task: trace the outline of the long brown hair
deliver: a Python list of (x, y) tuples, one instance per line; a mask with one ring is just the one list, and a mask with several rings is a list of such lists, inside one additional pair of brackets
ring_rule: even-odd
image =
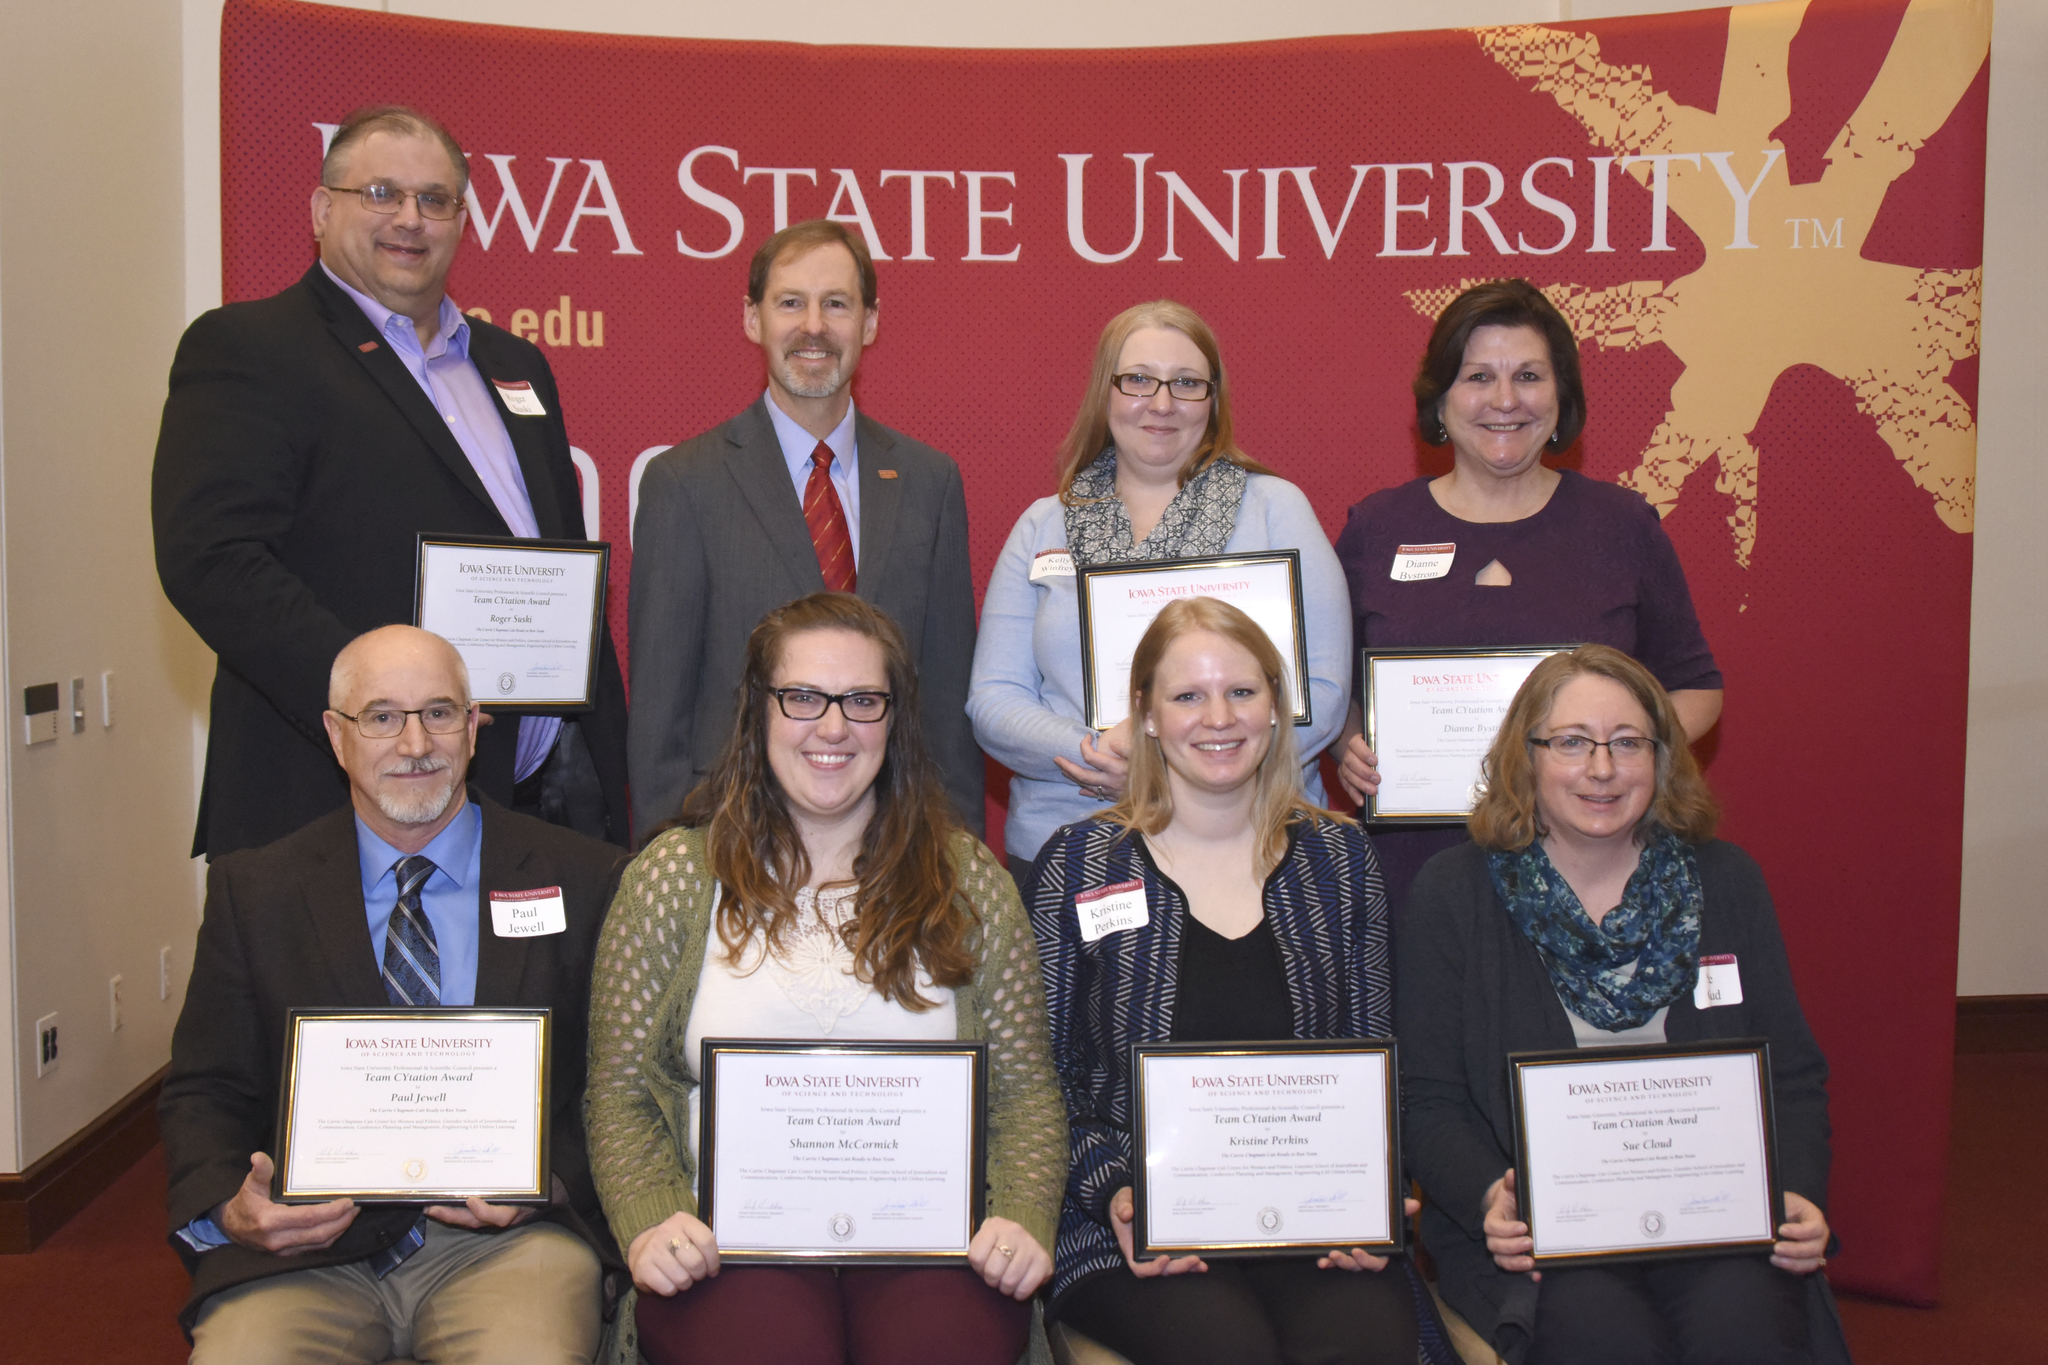
[(1538, 813), (1531, 738), (1549, 716), (1561, 687), (1574, 678), (1591, 675), (1608, 678), (1624, 687), (1651, 719), (1657, 744), (1655, 794), (1634, 838), (1644, 844), (1658, 826), (1688, 843), (1701, 843), (1713, 835), (1720, 813), (1689, 747), (1683, 725), (1664, 688), (1644, 666), (1625, 653), (1603, 645), (1591, 644), (1542, 660), (1516, 694), (1482, 765), (1483, 792), (1467, 822), (1474, 843), (1493, 850), (1519, 851), (1546, 833)]
[(1299, 818), (1328, 819), (1349, 823), (1344, 817), (1313, 806), (1304, 795), (1284, 669), (1280, 655), (1263, 629), (1239, 608), (1218, 599), (1197, 596), (1168, 603), (1148, 628), (1134, 652), (1131, 674), (1130, 708), (1133, 730), (1125, 796), (1107, 815), (1126, 829), (1156, 836), (1169, 826), (1174, 814), (1167, 767), (1159, 740), (1144, 733), (1144, 719), (1151, 714), (1158, 666), (1172, 643), (1189, 634), (1210, 632), (1244, 648), (1253, 658), (1270, 691), (1275, 717), (1270, 743), (1252, 780), (1255, 784), (1252, 814), (1255, 872), (1262, 880), (1286, 855), (1288, 824)]
[(1059, 496), (1063, 503), (1076, 503), (1072, 490), (1075, 479), (1110, 447), (1108, 415), (1116, 369), (1123, 347), (1134, 332), (1148, 328), (1168, 328), (1185, 334), (1203, 355), (1209, 367), (1212, 390), (1208, 429), (1179, 477), (1183, 487), (1215, 459), (1229, 460), (1252, 473), (1273, 473), (1236, 447), (1228, 382), (1214, 333), (1193, 309), (1172, 300), (1157, 300), (1130, 307), (1109, 321), (1100, 337), (1094, 361), (1074, 422), (1059, 449)]
[(810, 860), (769, 762), (768, 735), (776, 673), (790, 640), (804, 633), (835, 629), (874, 641), (883, 656), (891, 699), (885, 755), (873, 786), (876, 802), (853, 865), (856, 911), (844, 930), (860, 977), (887, 999), (913, 1011), (934, 1007), (916, 988), (920, 965), (938, 986), (959, 987), (970, 981), (975, 961), (966, 944), (978, 918), (961, 894), (947, 844), (959, 826), (925, 746), (918, 705), (916, 672), (900, 629), (884, 612), (850, 594), (820, 592), (772, 610), (750, 634), (732, 735), (712, 771), (685, 801), (681, 823), (706, 828), (706, 853), (723, 892), (716, 927), (729, 958), (736, 962), (757, 932), (770, 952), (782, 947), (797, 914), (792, 888), (805, 886), (812, 873)]

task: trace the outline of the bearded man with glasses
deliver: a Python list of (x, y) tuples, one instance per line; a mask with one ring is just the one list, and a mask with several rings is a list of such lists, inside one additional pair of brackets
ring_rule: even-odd
[[(207, 904), (160, 1102), (172, 1243), (194, 1278), (181, 1322), (194, 1337), (193, 1362), (332, 1362), (414, 1358), (439, 1362), (589, 1362), (599, 1346), (603, 1267), (621, 1268), (587, 1163), (582, 1119), (589, 985), (597, 936), (624, 861), (614, 846), (511, 812), (463, 783), (480, 721), (462, 659), (443, 638), (409, 626), (387, 626), (348, 643), (332, 666), (323, 729), (348, 783), (351, 803), (271, 845), (218, 858), (209, 869)], [(273, 1198), (287, 1012), (297, 1006), (372, 1011), (471, 1007), (551, 1009), (548, 1161), (552, 1199), (543, 1207), (471, 1199), (454, 1203), (281, 1202)], [(514, 904), (535, 914), (525, 924), (501, 913)], [(364, 1093), (366, 1115), (384, 1097)]]
[[(318, 261), (281, 294), (208, 312), (188, 328), (175, 357), (156, 455), (152, 498), (157, 566), (166, 595), (219, 658), (194, 854), (211, 857), (272, 842), (347, 801), (348, 786), (329, 753), (322, 717), (329, 666), (355, 634), (413, 616), (417, 533), (582, 539), (587, 534), (559, 398), (547, 361), (535, 345), (460, 311), (445, 289), (466, 222), (467, 163), (458, 143), (433, 119), (410, 109), (378, 106), (353, 113), (335, 131), (309, 201)], [(615, 843), (626, 843), (624, 684), (608, 632), (601, 632), (597, 709), (576, 717), (502, 715), (478, 734), (473, 781), (496, 801)]]

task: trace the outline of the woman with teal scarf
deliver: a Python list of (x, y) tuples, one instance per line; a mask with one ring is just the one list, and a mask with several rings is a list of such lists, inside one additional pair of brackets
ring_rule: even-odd
[[(1418, 876), (1397, 946), (1397, 1019), (1402, 1051), (1404, 1150), (1425, 1195), (1422, 1237), (1438, 1263), (1442, 1297), (1513, 1365), (1661, 1365), (1665, 1362), (1847, 1362), (1822, 1268), (1830, 1237), (1825, 1211), (1829, 1155), (1825, 1062), (1802, 1016), (1769, 893), (1757, 865), (1736, 847), (1711, 838), (1719, 813), (1690, 752), (1672, 700), (1644, 666), (1608, 646), (1589, 645), (1544, 661), (1519, 691), (1485, 761), (1486, 791), (1468, 822), (1473, 841), (1435, 856)], [(1518, 1219), (1506, 1055), (1518, 1051), (1691, 1042), (1768, 1037), (1786, 1212), (1771, 1253), (1534, 1271), (1528, 1226)], [(1712, 964), (1718, 996), (1696, 993), (1703, 959)]]

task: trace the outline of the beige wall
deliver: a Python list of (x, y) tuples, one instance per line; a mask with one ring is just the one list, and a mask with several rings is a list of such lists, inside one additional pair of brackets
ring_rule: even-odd
[[(202, 703), (211, 661), (155, 588), (148, 514), (149, 465), (167, 366), (183, 320), (178, 12), (163, 0), (102, 0), (89, 6), (7, 5), (0, 20), (0, 502), (4, 549), (5, 836), (12, 953), (5, 985), (16, 1103), (1, 1140), (10, 1170), (29, 1165), (163, 1065), (190, 961), (198, 900), (188, 855), (193, 801), (191, 718)], [(23, 687), (77, 676), (90, 680), (86, 731), (30, 748), (21, 743)], [(53, 1010), (59, 1015), (60, 1066), (37, 1079), (32, 1023)], [(102, 728), (97, 679), (105, 669), (117, 673), (115, 726)], [(109, 1028), (108, 979), (123, 977), (123, 1028)], [(170, 999), (158, 999), (158, 949), (173, 949)]]
[[(148, 548), (147, 471), (168, 360), (184, 322), (219, 299), (217, 64), (219, 0), (100, 0), (88, 6), (15, 3), (0, 7), (0, 673), (7, 709), (0, 885), (0, 1034), (12, 1035), (0, 1073), (13, 1121), (0, 1124), (0, 1170), (19, 1170), (84, 1125), (162, 1063), (189, 963), (197, 891), (188, 842), (210, 659), (158, 594)], [(2048, 463), (2035, 456), (2030, 395), (2048, 353), (2048, 285), (2031, 259), (2047, 193), (2048, 0), (2006, 0), (1998, 12), (1994, 65), (1969, 786), (1965, 839), (1962, 993), (2048, 992), (2048, 924), (2023, 855), (2048, 841), (2048, 810), (2027, 780), (2048, 761), (2048, 614), (2032, 572), (2035, 528), (2048, 524)], [(1687, 7), (1634, 0), (1452, 0), (1430, 8), (1384, 0), (1191, 0), (1167, 12), (1052, 0), (1025, 7), (926, 0), (751, 8), (700, 0), (402, 0), (376, 8), (451, 19), (690, 36), (939, 45), (1138, 45), (1591, 17)], [(29, 751), (19, 742), (21, 687), (110, 669), (120, 674), (117, 726), (101, 730), (95, 688), (87, 732)], [(62, 1018), (63, 1064), (49, 1078), (33, 1077), (32, 1022), (54, 1009)], [(1909, 717), (1900, 717), (1901, 736), (1843, 736), (1899, 749), (1902, 848), (1913, 830)], [(125, 977), (126, 1027), (107, 1030), (106, 981), (116, 971)], [(156, 1000), (156, 953), (173, 947), (172, 998)]]

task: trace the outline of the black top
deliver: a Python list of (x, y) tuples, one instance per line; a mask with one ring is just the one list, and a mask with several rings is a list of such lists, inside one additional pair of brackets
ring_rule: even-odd
[(1181, 938), (1177, 996), (1172, 1011), (1172, 1040), (1176, 1042), (1227, 1042), (1288, 1039), (1294, 1036), (1293, 1010), (1270, 922), (1264, 916), (1250, 932), (1237, 939), (1227, 939), (1189, 914)]

